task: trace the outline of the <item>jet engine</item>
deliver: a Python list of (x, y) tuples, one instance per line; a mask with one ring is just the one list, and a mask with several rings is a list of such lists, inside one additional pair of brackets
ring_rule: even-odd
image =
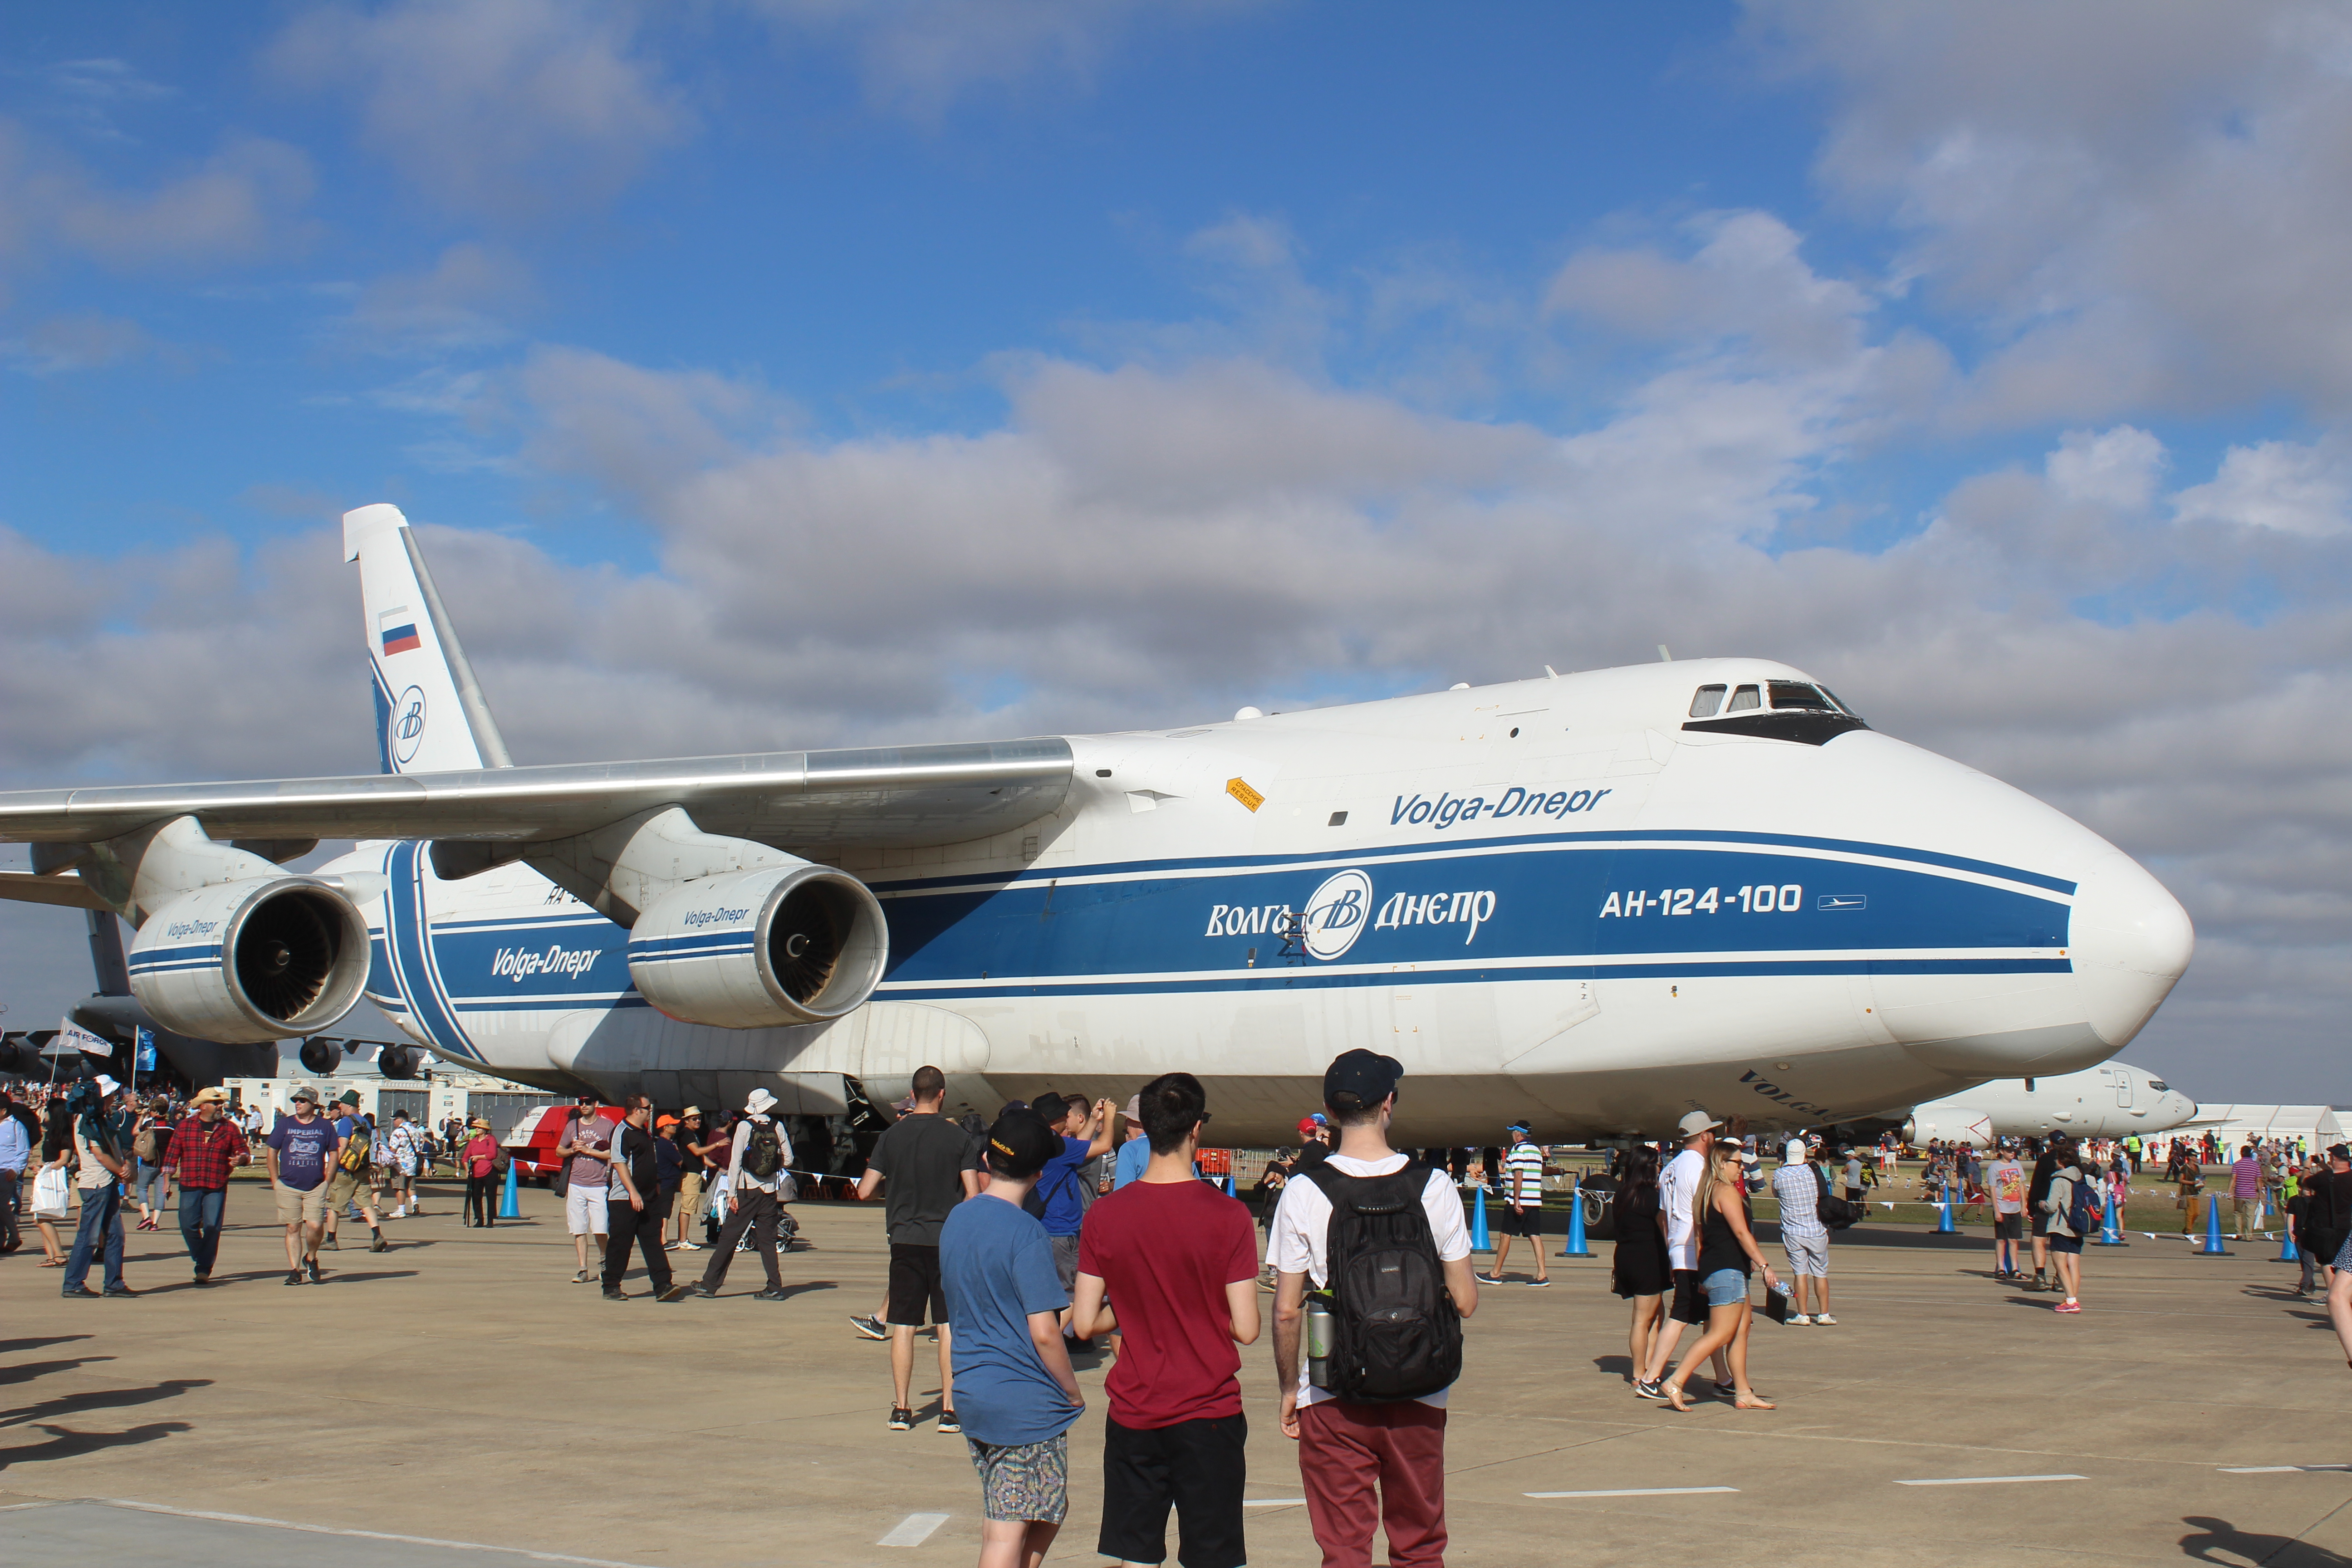
[(646, 904), (633, 928), (627, 952), (632, 981), (650, 1004), (669, 1016), (696, 1024), (738, 1028), (826, 1023), (862, 1005), (879, 982), (887, 958), (887, 932), (881, 907), (868, 888), (849, 874), (801, 860), (705, 877), (677, 884)]
[(296, 876), (231, 880), (184, 892), (156, 908), (141, 925), (129, 954), (130, 985), (140, 1002), (163, 1028), (197, 1038), (232, 1044), (258, 1044), (322, 1030), (339, 1020), (359, 999), (370, 964), (370, 932), (358, 909), (338, 889), (319, 879)]
[(1904, 1138), (1916, 1146), (1936, 1140), (1980, 1147), (1990, 1145), (1996, 1135), (1992, 1118), (1989, 1113), (1967, 1107), (1938, 1106), (1933, 1117), (1922, 1117), (1916, 1113), (1904, 1126)]
[(379, 1074), (388, 1079), (404, 1080), (415, 1079), (422, 1068), (423, 1053), (415, 1047), (387, 1045), (380, 1048), (376, 1059)]

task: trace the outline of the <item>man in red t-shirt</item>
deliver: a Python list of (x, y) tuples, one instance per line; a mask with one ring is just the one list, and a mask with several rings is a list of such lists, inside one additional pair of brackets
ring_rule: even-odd
[(1246, 1207), (1192, 1174), (1202, 1126), (1209, 1120), (1202, 1086), (1192, 1074), (1168, 1073), (1143, 1088), (1138, 1109), (1152, 1152), (1144, 1175), (1095, 1202), (1082, 1226), (1072, 1331), (1082, 1339), (1116, 1329), (1122, 1336), (1120, 1353), (1107, 1379), (1104, 1506), (1097, 1551), (1127, 1563), (1160, 1563), (1166, 1557), (1166, 1525), (1171, 1501), (1177, 1512), (1181, 1568), (1241, 1568), (1247, 1561), (1243, 1531), (1246, 1426), (1238, 1380), (1239, 1346), (1254, 1342), (1259, 1332), (1256, 1232)]

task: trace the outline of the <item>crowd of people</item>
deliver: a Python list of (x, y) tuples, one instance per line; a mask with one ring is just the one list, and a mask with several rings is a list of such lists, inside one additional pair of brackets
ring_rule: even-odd
[[(1495, 1151), (1398, 1151), (1388, 1142), (1403, 1077), (1395, 1060), (1359, 1048), (1330, 1063), (1318, 1110), (1237, 1202), (1201, 1171), (1207, 1095), (1191, 1074), (1164, 1074), (1125, 1104), (1047, 1094), (1006, 1107), (992, 1124), (946, 1115), (944, 1075), (927, 1066), (866, 1159), (854, 1194), (880, 1200), (889, 1262), (878, 1310), (852, 1323), (890, 1345), (889, 1429), (909, 1432), (926, 1416), (965, 1441), (981, 1487), (983, 1565), (1036, 1564), (1067, 1521), (1068, 1433), (1086, 1405), (1075, 1371), (1090, 1352), (1108, 1351), (1097, 1551), (1126, 1563), (1163, 1562), (1172, 1517), (1187, 1568), (1244, 1564), (1247, 1436), (1239, 1352), (1272, 1329), (1277, 1430), (1295, 1442), (1309, 1521), (1328, 1564), (1368, 1564), (1376, 1527), (1398, 1565), (1443, 1562), (1446, 1403), (1464, 1364), (1463, 1326), (1524, 1238), (1535, 1288), (1549, 1284), (1541, 1223), (1548, 1182), (1564, 1173), (1520, 1123)], [(122, 1276), (124, 1227), (156, 1229), (174, 1211), (196, 1285), (211, 1282), (232, 1173), (262, 1165), (284, 1233), (288, 1286), (319, 1282), (340, 1221), (355, 1215), (382, 1249), (384, 1219), (422, 1214), (420, 1181), (445, 1157), (467, 1181), (461, 1224), (494, 1225), (492, 1194), (510, 1156), (482, 1121), (426, 1130), (398, 1110), (381, 1125), (349, 1091), (330, 1103), (303, 1087), (267, 1128), (233, 1113), (222, 1089), (143, 1101), (105, 1078), (0, 1102), (0, 1255), (23, 1247), (17, 1211), (26, 1206), (68, 1299), (136, 1295)], [(1630, 1303), (1627, 1375), (1636, 1397), (1686, 1410), (1703, 1394), (1756, 1412), (1776, 1408), (1751, 1377), (1755, 1312), (1794, 1326), (1831, 1327), (1831, 1243), (1895, 1177), (1894, 1143), (1840, 1147), (1798, 1134), (1778, 1146), (1693, 1110), (1672, 1149), (1637, 1144), (1612, 1156), (1612, 1289)], [(662, 1112), (644, 1095), (569, 1108), (553, 1147), (578, 1279), (625, 1301), (633, 1268), (664, 1301), (718, 1294), (738, 1250), (761, 1254), (766, 1300), (788, 1295), (778, 1256), (792, 1246), (795, 1151), (772, 1094), (755, 1088), (737, 1113)], [(2058, 1295), (2056, 1312), (2081, 1312), (2084, 1250), (2139, 1172), (2161, 1169), (2183, 1207), (2229, 1198), (2242, 1236), (2275, 1203), (2304, 1255), (2303, 1293), (2320, 1286), (2352, 1366), (2352, 1149), (2242, 1144), (2233, 1159), (2193, 1139), (2094, 1144), (2062, 1137), (1925, 1148), (1920, 1191), (1991, 1220), (1995, 1279)], [(1474, 1273), (1465, 1188), (1490, 1193), (1493, 1265)], [(937, 1339), (940, 1403), (928, 1413), (913, 1398), (916, 1341), (928, 1329)], [(1752, 1205), (1770, 1194), (1782, 1260), (1769, 1257)], [(710, 1252), (691, 1282), (673, 1277), (671, 1254)], [(2227, 1188), (2204, 1192), (2214, 1163)]]

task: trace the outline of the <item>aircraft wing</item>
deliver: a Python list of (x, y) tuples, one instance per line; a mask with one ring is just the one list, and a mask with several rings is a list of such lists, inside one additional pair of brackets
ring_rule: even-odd
[[(664, 761), (567, 764), (231, 784), (113, 786), (0, 794), (0, 842), (87, 845), (178, 816), (194, 816), (215, 841), (414, 838), (523, 843), (567, 838), (657, 806), (681, 805), (706, 833), (747, 838), (820, 859), (854, 848), (922, 847), (966, 841), (1004, 832), (1058, 809), (1070, 787), (1074, 760), (1067, 741), (1056, 737), (1004, 742), (759, 754)], [(0, 881), (0, 897), (81, 906), (78, 878), (16, 873)]]

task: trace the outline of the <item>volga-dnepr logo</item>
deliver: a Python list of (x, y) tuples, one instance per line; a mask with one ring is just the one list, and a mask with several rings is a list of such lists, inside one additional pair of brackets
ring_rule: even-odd
[(1346, 954), (1366, 930), (1459, 924), (1467, 927), (1462, 943), (1468, 946), (1496, 912), (1499, 899), (1493, 889), (1422, 893), (1396, 892), (1376, 907), (1374, 886), (1368, 872), (1351, 868), (1330, 876), (1310, 896), (1302, 913), (1286, 902), (1248, 905), (1214, 904), (1210, 910), (1205, 935), (1212, 938), (1269, 935), (1297, 942), (1308, 956), (1328, 963)]
[(425, 728), (426, 708), (425, 697), (420, 687), (413, 685), (404, 689), (396, 702), (387, 721), (387, 749), (397, 763), (404, 765), (413, 760), (419, 750)]
[(1325, 881), (1309, 898), (1303, 922), (1303, 942), (1308, 952), (1317, 959), (1328, 961), (1339, 959), (1350, 948), (1370, 920), (1373, 893), (1372, 881), (1363, 870), (1351, 868), (1336, 874)]

